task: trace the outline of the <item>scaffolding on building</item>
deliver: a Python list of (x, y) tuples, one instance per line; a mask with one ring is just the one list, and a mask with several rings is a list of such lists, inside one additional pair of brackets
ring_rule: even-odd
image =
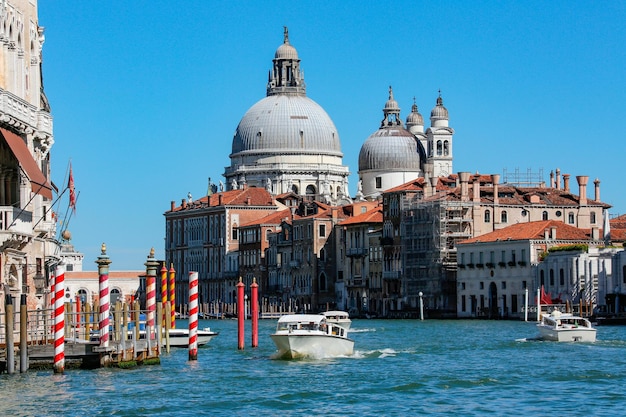
[(455, 282), (457, 264), (456, 255), (456, 243), (472, 237), (473, 201), (451, 201), (443, 199), (424, 201), (420, 196), (403, 199), (401, 203), (402, 217), (402, 227), (401, 231), (403, 260), (403, 292), (411, 306), (415, 303), (421, 292), (430, 298), (430, 308), (454, 308), (452, 303), (456, 293)]
[(507, 185), (520, 187), (527, 188), (537, 188), (545, 186), (545, 181), (543, 175), (543, 168), (539, 168), (538, 172), (533, 172), (529, 167), (526, 171), (526, 173), (521, 173), (519, 168), (515, 168), (515, 170), (511, 173), (505, 168), (503, 171), (502, 179), (502, 183)]

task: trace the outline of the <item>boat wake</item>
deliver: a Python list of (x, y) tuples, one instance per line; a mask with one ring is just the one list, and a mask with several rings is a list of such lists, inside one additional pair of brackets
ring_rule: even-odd
[(375, 332), (378, 331), (374, 328), (367, 328), (359, 329), (351, 328), (350, 331), (350, 333), (360, 333), (371, 332)]
[(379, 358), (394, 357), (402, 353), (407, 353), (403, 351), (397, 351), (391, 348), (386, 348), (384, 349), (380, 349), (368, 351), (355, 351), (353, 357), (356, 358)]

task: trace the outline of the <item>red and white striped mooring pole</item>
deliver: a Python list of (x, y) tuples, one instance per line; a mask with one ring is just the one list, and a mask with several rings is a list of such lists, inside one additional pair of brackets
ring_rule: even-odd
[(54, 362), (53, 367), (55, 373), (64, 373), (65, 360), (64, 351), (65, 343), (64, 302), (64, 283), (65, 265), (58, 265), (55, 272), (54, 321)]
[(197, 338), (198, 322), (198, 272), (193, 272), (189, 272), (189, 345), (189, 360), (197, 360), (198, 344)]

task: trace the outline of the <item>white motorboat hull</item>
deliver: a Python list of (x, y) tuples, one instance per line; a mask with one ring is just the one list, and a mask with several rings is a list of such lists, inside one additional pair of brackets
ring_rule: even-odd
[(539, 324), (538, 327), (541, 338), (545, 340), (563, 342), (596, 342), (596, 329), (583, 327), (573, 328), (568, 329), (564, 328), (555, 329), (554, 327)]
[[(185, 348), (189, 346), (189, 329), (170, 329), (169, 333), (170, 347), (185, 347)], [(217, 332), (213, 332), (209, 330), (204, 329), (204, 330), (199, 329), (197, 332), (197, 340), (198, 346), (202, 346), (207, 344), (213, 338), (219, 334)], [(162, 341), (164, 346), (166, 342), (165, 336), (163, 336)]]
[(354, 341), (344, 337), (320, 333), (318, 334), (299, 334), (295, 333), (275, 334), (270, 335), (278, 350), (277, 357), (285, 359), (291, 359), (308, 357), (313, 358), (323, 358), (353, 355)]

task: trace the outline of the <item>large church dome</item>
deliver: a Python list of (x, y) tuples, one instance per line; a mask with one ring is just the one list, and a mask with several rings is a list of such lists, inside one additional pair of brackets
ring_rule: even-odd
[(342, 164), (342, 154), (338, 132), (332, 120), (320, 105), (306, 96), (306, 87), (297, 51), (289, 42), (288, 31), (285, 27), (283, 43), (276, 50), (267, 85), (267, 96), (256, 103), (245, 113), (236, 129), (232, 142), (231, 165), (226, 168), (224, 175), (229, 189), (244, 187), (264, 187), (274, 194), (289, 192), (328, 203), (335, 203), (349, 199), (347, 187), (348, 168)]
[(280, 153), (291, 152), (321, 153), (341, 155), (340, 142), (336, 127), (326, 112), (316, 102), (305, 96), (293, 95), (272, 95), (262, 99), (251, 107), (242, 118), (237, 128), (233, 139), (232, 148), (233, 154), (245, 152), (273, 152)]

